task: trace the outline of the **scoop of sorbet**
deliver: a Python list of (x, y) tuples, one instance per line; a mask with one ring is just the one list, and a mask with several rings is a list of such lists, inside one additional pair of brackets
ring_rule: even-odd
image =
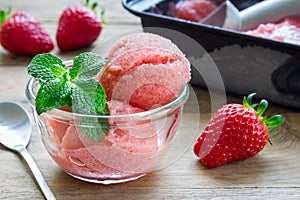
[(175, 17), (179, 18), (196, 22), (199, 22), (216, 9), (217, 7), (216, 3), (212, 2), (214, 1), (204, 0), (183, 0), (176, 4), (176, 5), (173, 11)]

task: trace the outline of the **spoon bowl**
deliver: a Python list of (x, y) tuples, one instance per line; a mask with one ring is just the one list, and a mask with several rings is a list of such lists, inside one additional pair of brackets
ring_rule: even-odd
[(32, 129), (31, 127), (31, 123), (29, 115), (25, 109), (19, 105), (15, 103), (11, 102), (0, 102), (0, 143), (9, 149), (18, 153), (23, 157), (32, 173), (42, 192), (45, 198), (49, 200), (54, 200), (56, 199), (54, 195), (48, 186), (45, 180), (38, 167), (29, 153), (26, 149), (30, 139)]
[(21, 148), (25, 148), (29, 142), (31, 134), (31, 126), (30, 119), (28, 113), (23, 110), (19, 105), (11, 102), (1, 102), (0, 105), (0, 143), (6, 147), (14, 151), (18, 151)]

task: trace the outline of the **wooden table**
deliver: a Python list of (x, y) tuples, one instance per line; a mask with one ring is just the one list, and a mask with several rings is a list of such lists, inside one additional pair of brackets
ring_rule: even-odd
[[(67, 199), (300, 199), (300, 113), (295, 110), (271, 105), (267, 114), (282, 113), (286, 121), (284, 125), (270, 136), (273, 145), (268, 144), (260, 154), (245, 161), (232, 163), (215, 169), (205, 169), (192, 153), (192, 144), (211, 116), (210, 109), (210, 97), (207, 90), (193, 87), (198, 99), (201, 112), (201, 118), (190, 110), (187, 105), (187, 110), (184, 114), (184, 122), (181, 134), (193, 134), (193, 140), (183, 144), (182, 155), (171, 165), (149, 174), (135, 181), (121, 184), (109, 185), (94, 184), (81, 181), (71, 177), (63, 172), (51, 159), (43, 147), (37, 130), (33, 123), (33, 134), (28, 149), (36, 161), (49, 185), (59, 200)], [(0, 199), (39, 199), (43, 198), (30, 173), (18, 155), (0, 146)], [(0, 47), (0, 100), (10, 100), (20, 103), (31, 112), (24, 93), (26, 84), (29, 78), (26, 72), (26, 67), (31, 58), (23, 56), (12, 55)], [(52, 0), (37, 1), (33, 0), (11, 0), (0, 2), (0, 7), (12, 6), (13, 10), (25, 10), (40, 20), (54, 39), (57, 26), (57, 21), (62, 10), (68, 5), (79, 2), (75, 0), (70, 1)], [(104, 40), (108, 37), (121, 31), (137, 29), (141, 28), (140, 20), (122, 8), (120, 0), (104, 0), (100, 2), (106, 9), (106, 15), (107, 23), (98, 41)], [(65, 60), (69, 59), (88, 49), (82, 49), (77, 51), (61, 53), (56, 47), (52, 52)], [(188, 130), (189, 124), (200, 120), (200, 127), (196, 134)], [(228, 102), (240, 102), (239, 98), (232, 96), (227, 96)]]

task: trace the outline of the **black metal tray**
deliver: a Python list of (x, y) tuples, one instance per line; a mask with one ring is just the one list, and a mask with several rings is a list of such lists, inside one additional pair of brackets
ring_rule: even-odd
[[(180, 19), (168, 16), (169, 5), (178, 2), (178, 0), (123, 0), (122, 5), (131, 13), (141, 18), (142, 25), (148, 32), (156, 29), (147, 29), (150, 27), (160, 27), (174, 30), (184, 34), (192, 38), (196, 41), (208, 52), (218, 68), (225, 86), (226, 92), (233, 94), (244, 96), (252, 92), (256, 92), (258, 98), (265, 98), (274, 103), (295, 108), (300, 109), (300, 45), (290, 44), (284, 42), (252, 36), (236, 31), (228, 30), (221, 28)], [(192, 66), (192, 77), (191, 84), (202, 87), (206, 87), (203, 77), (198, 73), (194, 66)], [(232, 0), (232, 3), (236, 5), (240, 11), (262, 0)], [(176, 44), (177, 40), (172, 40), (172, 34), (166, 34), (169, 32), (157, 32), (170, 39)], [(180, 41), (177, 45), (181, 47)], [(196, 55), (186, 55), (189, 57)]]

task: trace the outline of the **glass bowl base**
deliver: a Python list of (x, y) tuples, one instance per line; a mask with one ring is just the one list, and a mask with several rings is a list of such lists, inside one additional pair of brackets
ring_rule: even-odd
[(89, 178), (85, 178), (74, 175), (70, 173), (66, 172), (68, 174), (77, 179), (78, 179), (88, 182), (102, 184), (106, 185), (113, 184), (122, 183), (132, 181), (142, 177), (146, 175), (146, 173), (142, 174), (140, 174), (137, 176), (132, 177), (128, 178), (120, 179), (108, 179), (102, 180)]

